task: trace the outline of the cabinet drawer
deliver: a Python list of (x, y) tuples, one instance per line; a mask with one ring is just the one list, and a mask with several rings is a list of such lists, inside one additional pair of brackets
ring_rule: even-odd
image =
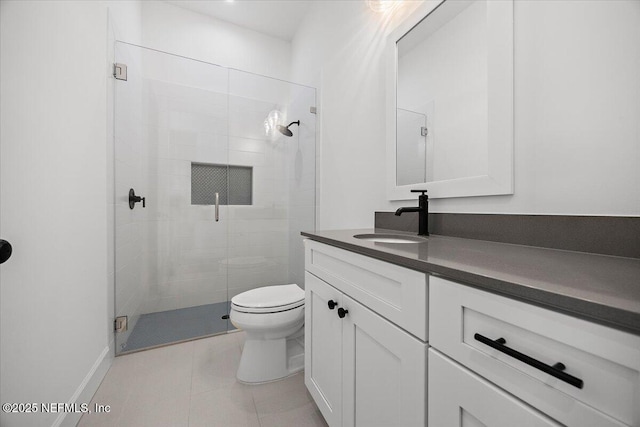
[(500, 389), (430, 348), (428, 357), (429, 373), (428, 388), (429, 426), (444, 427), (511, 427), (515, 426), (542, 427), (562, 427), (559, 424)]
[(306, 270), (329, 283), (338, 289), (422, 340), (427, 341), (428, 336), (427, 319), (428, 297), (428, 280), (426, 274), (320, 243), (305, 239), (305, 260)]
[[(552, 311), (438, 278), (430, 279), (430, 342), (432, 346), (494, 383), (564, 424), (571, 426), (640, 426), (640, 337)], [(572, 385), (520, 360), (517, 355), (503, 353), (507, 347), (549, 366), (561, 362), (565, 367), (564, 372), (582, 381), (582, 387)], [(506, 341), (494, 348), (482, 336), (494, 342), (501, 338)]]

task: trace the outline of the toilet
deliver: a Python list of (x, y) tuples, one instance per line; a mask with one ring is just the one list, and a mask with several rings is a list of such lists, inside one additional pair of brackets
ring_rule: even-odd
[(270, 286), (253, 289), (234, 296), (231, 301), (230, 320), (234, 326), (246, 332), (246, 338), (236, 378), (245, 383), (259, 383), (272, 381), (286, 377), (302, 370), (304, 366), (304, 291), (295, 284)]

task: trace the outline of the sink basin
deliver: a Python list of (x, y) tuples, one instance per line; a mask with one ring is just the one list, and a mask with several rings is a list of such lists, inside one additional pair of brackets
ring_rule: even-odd
[(355, 238), (366, 240), (379, 243), (398, 243), (402, 244), (409, 243), (419, 243), (426, 242), (426, 238), (422, 237), (397, 234), (377, 233), (372, 234), (359, 234), (352, 236)]

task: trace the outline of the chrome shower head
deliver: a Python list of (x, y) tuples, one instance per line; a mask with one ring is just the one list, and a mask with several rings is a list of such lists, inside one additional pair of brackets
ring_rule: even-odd
[(291, 123), (287, 126), (277, 125), (277, 128), (279, 132), (288, 137), (291, 137), (293, 134), (289, 127), (295, 124), (299, 126), (300, 125), (300, 121), (299, 120)]

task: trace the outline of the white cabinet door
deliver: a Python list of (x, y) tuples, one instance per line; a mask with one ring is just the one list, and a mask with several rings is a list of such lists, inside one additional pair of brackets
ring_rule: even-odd
[(342, 308), (348, 311), (343, 319), (343, 362), (343, 427), (424, 427), (426, 422), (426, 363), (427, 345), (347, 296), (343, 296)]
[(443, 427), (562, 427), (558, 423), (502, 390), (434, 350), (429, 349), (429, 400), (429, 426)]
[[(305, 384), (328, 424), (332, 427), (338, 427), (342, 425), (342, 320), (337, 316), (338, 307), (342, 300), (342, 294), (337, 290), (306, 271), (305, 279)], [(337, 305), (333, 309), (329, 309), (329, 301), (334, 301)]]

